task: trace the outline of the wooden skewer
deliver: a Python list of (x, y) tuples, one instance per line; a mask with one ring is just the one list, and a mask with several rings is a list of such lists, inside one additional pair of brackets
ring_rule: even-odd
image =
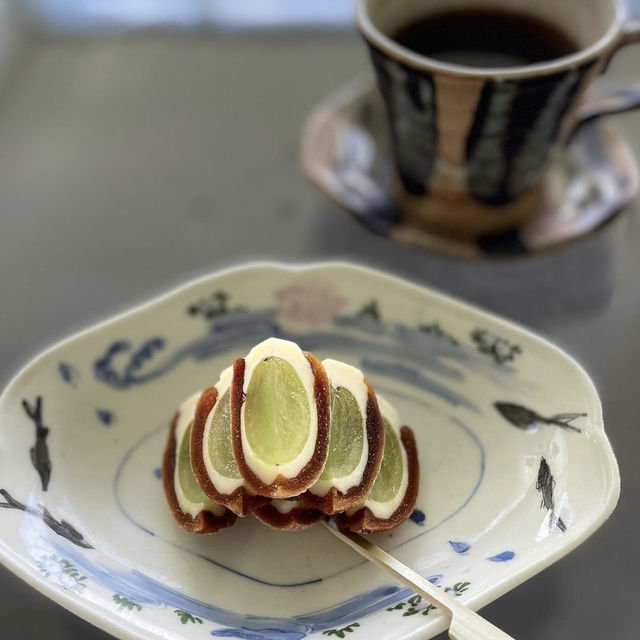
[(450, 619), (449, 636), (452, 640), (515, 640), (499, 629), (475, 612), (465, 606), (454, 597), (438, 588), (430, 582), (386, 552), (357, 533), (344, 530), (340, 530), (327, 520), (323, 520), (323, 524), (334, 535), (368, 560), (384, 569), (399, 581), (413, 590), (439, 609)]

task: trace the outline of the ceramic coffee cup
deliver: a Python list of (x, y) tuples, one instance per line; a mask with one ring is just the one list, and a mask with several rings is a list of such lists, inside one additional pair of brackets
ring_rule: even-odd
[[(612, 54), (623, 45), (640, 39), (640, 24), (627, 16), (623, 0), (537, 0), (524, 6), (520, 0), (357, 0), (357, 24), (367, 43), (388, 117), (398, 180), (395, 189), (395, 198), (408, 221), (456, 235), (473, 236), (502, 232), (515, 227), (534, 212), (540, 197), (542, 177), (553, 146), (564, 143), (576, 121), (577, 108), (585, 108), (583, 92), (605, 68)], [(424, 18), (447, 11), (489, 8), (536, 18), (561, 30), (575, 45), (576, 51), (562, 57), (523, 66), (483, 67), (459, 65), (421, 55), (393, 40), (399, 29)]]

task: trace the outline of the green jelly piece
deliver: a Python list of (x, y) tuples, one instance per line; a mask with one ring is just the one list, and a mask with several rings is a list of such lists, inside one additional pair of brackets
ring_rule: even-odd
[(361, 459), (364, 443), (364, 419), (356, 399), (348, 389), (341, 387), (336, 388), (331, 387), (331, 414), (329, 452), (326, 464), (319, 479), (330, 481), (334, 479), (349, 476), (356, 468)]
[(217, 402), (215, 406), (208, 441), (208, 454), (215, 470), (223, 476), (228, 478), (237, 479), (241, 478), (233, 453), (231, 439), (230, 391), (228, 389)]
[(397, 494), (400, 488), (403, 477), (403, 467), (401, 451), (401, 444), (398, 436), (387, 420), (383, 418), (385, 430), (385, 440), (381, 468), (367, 499), (378, 502), (386, 502), (394, 498)]
[(190, 436), (193, 423), (192, 421), (185, 431), (181, 443), (177, 462), (178, 468), (178, 479), (184, 495), (186, 499), (192, 503), (208, 503), (209, 499), (200, 487), (196, 479), (191, 466), (189, 449), (190, 447)]
[(295, 459), (301, 452), (308, 440), (310, 431), (310, 416), (309, 399), (303, 384), (294, 367), (284, 359), (273, 356), (263, 360), (255, 367), (247, 388), (244, 411), (244, 426), (247, 439), (252, 450), (259, 459), (267, 464), (280, 465)]

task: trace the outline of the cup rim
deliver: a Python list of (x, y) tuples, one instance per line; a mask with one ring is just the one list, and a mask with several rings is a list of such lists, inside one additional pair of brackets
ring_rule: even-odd
[(356, 22), (364, 38), (391, 57), (419, 70), (445, 73), (451, 75), (481, 79), (496, 79), (501, 80), (516, 79), (558, 72), (575, 67), (584, 62), (597, 57), (609, 48), (615, 46), (617, 38), (622, 34), (627, 12), (622, 2), (615, 0), (615, 16), (606, 32), (596, 41), (574, 53), (547, 61), (515, 67), (492, 67), (482, 68), (444, 62), (418, 54), (398, 43), (381, 31), (369, 17), (368, 6), (369, 0), (356, 0)]

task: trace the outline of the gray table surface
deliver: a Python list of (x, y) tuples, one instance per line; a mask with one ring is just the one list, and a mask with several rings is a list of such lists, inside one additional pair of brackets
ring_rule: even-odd
[[(616, 637), (638, 638), (638, 573), (640, 398), (637, 373), (640, 356), (640, 220), (633, 209), (594, 236), (546, 255), (519, 260), (472, 263), (421, 253), (370, 235), (307, 184), (298, 165), (298, 135), (307, 112), (332, 89), (367, 68), (360, 41), (352, 34), (296, 34), (237, 36), (176, 36), (155, 33), (86, 40), (47, 40), (27, 46), (0, 96), (0, 381), (4, 384), (23, 363), (52, 342), (193, 277), (224, 266), (262, 257), (307, 261), (322, 258), (349, 258), (434, 286), (521, 322), (548, 337), (577, 357), (594, 378), (603, 401), (605, 422), (621, 467), (623, 492), (613, 517), (578, 550), (484, 609), (485, 615), (519, 640)], [(9, 640), (107, 639), (107, 635), (65, 611), (0, 567), (0, 636)], [(618, 54), (603, 85), (638, 78), (638, 51), (629, 49)], [(618, 116), (615, 123), (640, 150), (640, 115)]]

